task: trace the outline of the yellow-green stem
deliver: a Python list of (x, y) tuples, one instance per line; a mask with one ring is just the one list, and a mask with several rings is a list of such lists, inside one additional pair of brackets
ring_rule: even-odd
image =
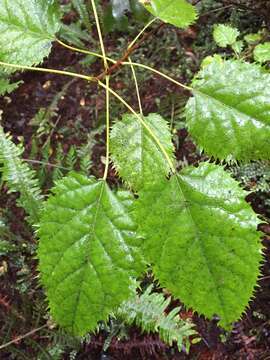
[(21, 65), (7, 63), (5, 62), (0, 62), (0, 65), (7, 67), (14, 68), (20, 70), (26, 70), (42, 72), (54, 74), (64, 75), (67, 76), (80, 78), (89, 81), (95, 81), (95, 78), (91, 76), (83, 75), (84, 74), (75, 73), (67, 71), (59, 70), (47, 68), (34, 67)]
[(71, 46), (58, 39), (56, 39), (57, 43), (58, 43), (62, 46), (72, 51), (81, 53), (94, 56), (96, 57), (103, 58), (103, 55), (99, 54), (95, 52), (90, 51)]
[(106, 157), (105, 168), (104, 173), (103, 180), (106, 180), (108, 175), (109, 164), (110, 148), (110, 96), (109, 85), (110, 77), (108, 76), (107, 75), (105, 79), (106, 83)]
[(141, 101), (139, 89), (136, 73), (133, 65), (132, 64), (131, 58), (130, 57), (128, 58), (131, 68), (133, 77), (135, 85), (137, 97), (138, 101), (139, 109), (141, 116), (143, 116), (142, 104)]
[(96, 25), (98, 33), (101, 49), (103, 57), (104, 65), (105, 70), (107, 70), (108, 66), (105, 49), (102, 34), (100, 24), (98, 16), (96, 7), (95, 2), (94, 0), (91, 0), (91, 2), (94, 14)]
[(133, 40), (129, 45), (128, 48), (132, 47), (137, 41), (141, 36), (147, 29), (150, 26), (158, 19), (156, 18), (153, 19), (144, 26), (144, 27)]

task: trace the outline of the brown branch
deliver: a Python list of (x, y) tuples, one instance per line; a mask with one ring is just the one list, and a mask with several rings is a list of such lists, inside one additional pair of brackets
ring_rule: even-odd
[(149, 32), (144, 34), (142, 38), (136, 43), (132, 46), (127, 48), (127, 49), (121, 58), (114, 64), (95, 78), (96, 79), (100, 81), (104, 79), (106, 75), (110, 75), (118, 70), (122, 64), (122, 63), (126, 61), (131, 54), (132, 53), (138, 48), (139, 48), (142, 43), (156, 32), (166, 24), (162, 22), (159, 26)]

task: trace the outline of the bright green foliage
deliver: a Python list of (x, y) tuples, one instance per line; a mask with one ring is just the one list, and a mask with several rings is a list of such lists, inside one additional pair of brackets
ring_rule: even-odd
[(257, 62), (262, 63), (266, 63), (264, 62), (270, 61), (270, 42), (265, 42), (265, 43), (257, 45), (254, 50), (254, 58)]
[(17, 87), (19, 83), (13, 83), (11, 84), (8, 79), (2, 78), (0, 78), (0, 96), (4, 95), (6, 93), (10, 93), (17, 88)]
[(232, 26), (221, 24), (219, 24), (214, 27), (213, 36), (216, 43), (221, 47), (226, 47), (229, 45), (233, 45), (236, 41), (236, 40), (240, 33), (239, 32), (236, 28), (230, 27)]
[(130, 296), (132, 280), (143, 268), (138, 246), (140, 242), (135, 233), (136, 225), (127, 213), (131, 201), (129, 193), (122, 192), (118, 196), (111, 191), (105, 181), (87, 177), (74, 173), (58, 182), (53, 191), (55, 195), (50, 197), (46, 204), (41, 220), (39, 232), (40, 240), (38, 255), (40, 260), (40, 269), (43, 283), (47, 291), (50, 309), (55, 320), (61, 325), (78, 336), (95, 329), (98, 321), (107, 319), (108, 315), (125, 300)]
[(56, 1), (40, 0), (0, 0), (0, 61), (16, 64), (25, 65), (29, 66), (40, 63), (49, 54), (51, 47), (51, 42), (55, 39), (55, 34), (59, 29), (58, 7)]
[(129, 325), (133, 325), (135, 324), (145, 332), (150, 333), (150, 332), (154, 333), (158, 332), (160, 339), (172, 347), (173, 342), (176, 342), (180, 353), (182, 351), (183, 345), (188, 351), (190, 344), (189, 337), (197, 334), (194, 329), (194, 324), (188, 320), (182, 320), (179, 316), (180, 307), (177, 307), (167, 313), (166, 310), (171, 302), (171, 298), (167, 298), (161, 293), (152, 293), (152, 286), (149, 286), (141, 295), (137, 295), (122, 304), (117, 311), (116, 316)]
[(258, 66), (243, 62), (230, 60), (222, 62), (218, 61), (212, 61), (209, 65), (203, 68), (195, 78), (193, 82), (193, 97), (188, 102), (186, 107), (187, 125), (189, 130), (199, 147), (203, 148), (207, 153), (220, 159), (233, 158), (241, 160), (258, 159), (269, 159), (270, 153), (270, 75), (259, 68)]
[(3, 179), (7, 184), (10, 192), (19, 192), (20, 196), (17, 201), (18, 205), (24, 208), (29, 216), (28, 219), (31, 224), (39, 222), (39, 213), (41, 208), (43, 197), (41, 194), (38, 181), (34, 178), (34, 173), (25, 162), (20, 159), (23, 152), (23, 148), (14, 144), (9, 136), (6, 135), (0, 126), (0, 170)]
[[(120, 175), (131, 188), (138, 190), (145, 186), (148, 182), (152, 183), (159, 180), (163, 176), (169, 175), (170, 168), (164, 155), (154, 139), (149, 132), (138, 120), (135, 115), (126, 114), (121, 121), (114, 124), (111, 134), (111, 147), (112, 159), (116, 168)], [(174, 161), (174, 148), (172, 143), (171, 136), (167, 122), (159, 114), (150, 114), (143, 119), (157, 138), (158, 138), (172, 162)]]
[(192, 24), (196, 20), (197, 16), (195, 7), (190, 4), (185, 0), (144, 0), (140, 0), (144, 5), (147, 10), (155, 16), (159, 18), (163, 21), (171, 24), (180, 28), (184, 28)]
[(243, 313), (254, 290), (259, 273), (259, 267), (262, 260), (260, 236), (256, 229), (258, 222), (257, 216), (245, 201), (246, 194), (222, 167), (207, 163), (202, 163), (198, 168), (188, 167), (179, 175), (175, 175), (169, 180), (164, 180), (152, 187), (139, 193), (139, 198), (135, 206), (135, 211), (140, 230), (145, 237), (145, 255), (153, 266), (155, 274), (161, 285), (169, 289), (174, 296), (178, 297), (188, 306), (210, 318), (216, 314), (220, 317), (220, 324), (226, 328)]
[(244, 36), (244, 40), (249, 44), (253, 44), (260, 41), (262, 38), (263, 34), (260, 32), (256, 33), (251, 33)]

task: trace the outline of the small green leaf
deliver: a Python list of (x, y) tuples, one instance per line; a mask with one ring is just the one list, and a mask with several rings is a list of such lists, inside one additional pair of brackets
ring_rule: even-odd
[(262, 260), (262, 246), (260, 240), (260, 235), (256, 230), (258, 222), (257, 216), (245, 201), (246, 194), (222, 167), (207, 163), (202, 163), (198, 168), (190, 167), (183, 170), (179, 175), (175, 175), (169, 180), (164, 180), (154, 186), (139, 192), (139, 198), (135, 204), (135, 215), (141, 232), (145, 238), (145, 254), (154, 267), (154, 272), (162, 286), (166, 287), (188, 307), (211, 318), (214, 314), (220, 316), (220, 324), (226, 328), (240, 317), (244, 311), (254, 290), (259, 273), (259, 267)]
[(8, 93), (8, 94), (15, 90), (19, 85), (19, 82), (15, 83), (10, 83), (10, 81), (9, 80), (4, 78), (0, 78), (0, 96), (4, 95), (4, 94)]
[(188, 3), (187, 1), (183, 0), (140, 0), (147, 10), (155, 16), (159, 18), (163, 21), (171, 24), (180, 28), (184, 28), (190, 25), (195, 21), (197, 17), (197, 13), (195, 7)]
[(264, 62), (270, 61), (270, 42), (265, 42), (265, 43), (257, 45), (254, 50), (254, 58), (257, 62), (262, 63), (266, 63)]
[(236, 28), (230, 27), (232, 26), (221, 24), (219, 24), (214, 27), (213, 35), (214, 39), (218, 46), (222, 47), (226, 47), (229, 45), (233, 45), (236, 41), (236, 40), (240, 33), (239, 32)]
[(233, 45), (232, 43), (232, 48), (235, 52), (235, 53), (239, 55), (242, 51), (244, 46), (244, 42), (242, 40), (238, 40), (240, 41), (236, 41)]
[(86, 177), (76, 173), (74, 173), (58, 182), (54, 190), (54, 196), (50, 197), (46, 205), (41, 219), (39, 232), (40, 240), (38, 254), (40, 261), (41, 280), (46, 289), (52, 315), (57, 322), (75, 335), (83, 335), (87, 332), (95, 329), (98, 321), (107, 319), (108, 315), (124, 301), (130, 297), (133, 280), (143, 269), (139, 248), (140, 242), (136, 235), (136, 226), (128, 214), (131, 200), (129, 193), (123, 192), (119, 195), (113, 193), (104, 181)]
[(202, 69), (193, 81), (193, 93), (194, 97), (189, 100), (186, 106), (187, 126), (196, 143), (210, 155), (220, 159), (230, 159), (232, 158), (241, 160), (258, 159), (269, 159), (270, 155), (270, 75), (262, 70), (259, 66), (239, 61), (226, 61), (222, 62), (214, 61)]
[[(157, 144), (155, 140), (147, 130), (138, 120), (135, 115), (126, 114), (121, 121), (115, 123), (111, 132), (111, 147), (112, 159), (118, 172), (125, 182), (132, 188), (136, 190), (141, 188), (149, 182), (159, 181), (160, 177), (169, 175), (170, 169), (169, 165), (164, 155)], [(146, 123), (153, 133), (159, 140), (163, 146), (169, 158), (174, 162), (174, 147), (172, 143), (172, 139), (167, 122), (159, 114), (151, 114), (143, 118)]]
[(58, 6), (56, 5), (56, 1), (40, 0), (0, 0), (0, 61), (16, 64), (31, 66), (40, 63), (49, 54), (51, 47), (51, 42), (55, 39), (55, 34), (59, 29), (60, 25), (59, 20)]
[(249, 44), (253, 44), (260, 41), (262, 38), (262, 34), (260, 33), (250, 33), (252, 34), (247, 34), (244, 38), (245, 41)]

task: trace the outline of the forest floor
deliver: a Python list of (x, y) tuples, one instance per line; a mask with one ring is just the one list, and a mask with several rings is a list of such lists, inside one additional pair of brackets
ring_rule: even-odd
[[(143, 335), (135, 328), (130, 329), (128, 341), (113, 340), (107, 354), (101, 354), (105, 335), (100, 333), (84, 344), (78, 352), (76, 359), (120, 360), (155, 359), (241, 360), (270, 359), (270, 224), (264, 221), (270, 218), (270, 210), (265, 201), (270, 195), (262, 192), (249, 194), (248, 199), (257, 213), (262, 215), (263, 242), (265, 247), (265, 263), (262, 268), (262, 276), (249, 308), (241, 321), (237, 322), (231, 334), (225, 334), (217, 325), (215, 321), (209, 321), (189, 312), (183, 312), (183, 316), (191, 317), (202, 340), (199, 344), (192, 345), (189, 355), (177, 352), (176, 347), (168, 347), (161, 342), (157, 336)], [(43, 315), (46, 311), (43, 302), (44, 296), (36, 278), (35, 241), (24, 221), (24, 212), (15, 206), (15, 195), (9, 195), (5, 192), (0, 198), (1, 208), (6, 208), (5, 215), (9, 220), (11, 232), (16, 236), (15, 242), (20, 242), (21, 257), (0, 258), (0, 274), (1, 278), (0, 299), (0, 334), (2, 339), (16, 339), (18, 336), (42, 325)], [(35, 157), (36, 161), (43, 161), (44, 144), (50, 136), (50, 154), (48, 162), (54, 164), (57, 159), (57, 149), (60, 143), (64, 154), (67, 154), (71, 146), (80, 146), (86, 139), (86, 132), (96, 131), (93, 140), (91, 173), (98, 177), (102, 177), (104, 165), (102, 159), (105, 153), (103, 128), (98, 132), (104, 117), (104, 94), (93, 85), (78, 79), (71, 82), (63, 95), (59, 100), (53, 114), (50, 118), (49, 130), (41, 135)], [(33, 150), (33, 139), (37, 127), (32, 122), (40, 108), (47, 108), (69, 80), (55, 75), (29, 72), (16, 76), (24, 82), (13, 94), (0, 99), (0, 109), (3, 110), (2, 123), (6, 131), (11, 133), (15, 142), (24, 139), (25, 147), (24, 158), (29, 159)], [(155, 66), (171, 67), (177, 71), (176, 61), (179, 54), (173, 42), (175, 38), (181, 46), (181, 53), (187, 57), (186, 69), (181, 70), (182, 81), (189, 81), (193, 74), (198, 68), (201, 58), (212, 50), (200, 47), (199, 32), (210, 18), (203, 17), (198, 24), (185, 32), (169, 29), (161, 29), (159, 35), (168, 42), (162, 51), (159, 59), (154, 52), (155, 43), (151, 45)], [(178, 113), (177, 103), (184, 103), (188, 94), (156, 76), (146, 76), (139, 71), (141, 96), (145, 114), (159, 110), (164, 115), (173, 119), (172, 113)], [(19, 340), (0, 353), (0, 359), (36, 359), (36, 347), (46, 347), (53, 337), (53, 329), (45, 329), (24, 340)], [(176, 118), (179, 123), (175, 131), (176, 154), (179, 166), (183, 163), (197, 164), (202, 158), (181, 122), (183, 118), (178, 114)], [(45, 62), (45, 67), (63, 69), (69, 67), (80, 70), (82, 56), (55, 45), (49, 60)], [(118, 75), (112, 85), (115, 90), (122, 92), (136, 108), (136, 98), (127, 73), (123, 72)], [(53, 180), (53, 166), (47, 166), (45, 172), (45, 189), (50, 187)], [(107, 46), (113, 53), (118, 51), (118, 44), (111, 35), (107, 41)], [(109, 169), (109, 182), (113, 186), (119, 182), (113, 168)], [(124, 110), (118, 104), (114, 103), (113, 116)], [(90, 65), (90, 70), (98, 73), (101, 69), (99, 64)], [(159, 64), (167, 54), (169, 57), (168, 64)], [(150, 46), (146, 45), (138, 56), (148, 51)], [(223, 20), (228, 14), (222, 14), (215, 21)], [(167, 52), (168, 46), (174, 47), (169, 56)], [(199, 55), (194, 50), (194, 43), (200, 51)], [(70, 351), (62, 359), (69, 359)], [(7, 270), (2, 270), (5, 265)]]

